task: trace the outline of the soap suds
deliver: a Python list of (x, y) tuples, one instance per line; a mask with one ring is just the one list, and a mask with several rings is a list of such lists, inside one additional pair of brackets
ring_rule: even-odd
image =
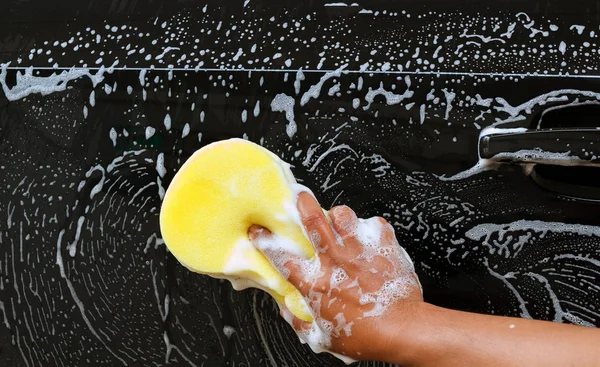
[(295, 120), (294, 112), (295, 100), (294, 98), (283, 93), (279, 93), (281, 94), (277, 94), (271, 103), (271, 108), (273, 112), (285, 112), (285, 116), (288, 122), (286, 129), (287, 134), (291, 139), (297, 131), (297, 126)]
[(396, 94), (392, 92), (385, 89), (381, 81), (380, 87), (374, 90), (370, 88), (365, 97), (367, 104), (363, 109), (368, 110), (373, 102), (376, 96), (381, 95), (385, 97), (387, 105), (393, 105), (398, 104), (402, 102), (406, 99), (411, 98), (414, 94), (414, 92), (408, 89), (402, 94)]
[(322, 76), (317, 84), (311, 86), (307, 92), (305, 92), (301, 99), (300, 105), (303, 106), (309, 102), (311, 98), (318, 99), (320, 95), (323, 86), (325, 82), (332, 78), (336, 77), (340, 77), (342, 72), (349, 64), (345, 64), (341, 66), (341, 67), (334, 71), (327, 72)]
[(9, 64), (0, 64), (0, 84), (6, 97), (10, 101), (15, 101), (24, 98), (28, 95), (38, 93), (44, 96), (54, 93), (66, 90), (69, 82), (85, 76), (91, 80), (94, 88), (103, 81), (105, 72), (112, 73), (113, 67), (107, 69), (102, 67), (93, 75), (88, 68), (73, 68), (65, 70), (58, 74), (54, 73), (48, 76), (37, 76), (33, 75), (33, 67), (28, 67), (22, 72), (17, 72), (16, 77), (16, 84), (11, 88), (7, 86), (6, 79)]
[[(38, 267), (35, 263), (37, 244), (33, 228), (43, 228), (50, 238), (59, 236), (49, 226), (56, 224), (64, 225), (63, 251), (78, 237), (76, 257), (66, 256), (64, 266), (68, 277), (73, 277), (73, 286), (83, 285), (81, 277), (91, 277), (97, 287), (99, 283), (92, 269), (78, 266), (80, 261), (94, 263), (92, 239), (102, 236), (109, 246), (116, 244), (118, 249), (127, 248), (128, 239), (125, 235), (129, 227), (143, 233), (147, 224), (156, 214), (164, 187), (160, 174), (162, 167), (155, 167), (157, 154), (163, 152), (166, 142), (175, 142), (174, 150), (164, 151), (169, 159), (169, 170), (175, 170), (186, 154), (181, 152), (181, 148), (209, 142), (214, 138), (204, 123), (205, 119), (213, 125), (220, 117), (214, 114), (211, 107), (217, 95), (225, 96), (224, 103), (235, 108), (238, 121), (243, 108), (248, 110), (248, 124), (261, 122), (252, 120), (254, 104), (259, 98), (268, 110), (270, 99), (277, 93), (284, 92), (297, 98), (295, 109), (295, 122), (302, 131), (302, 138), (296, 131), (294, 138), (284, 143), (279, 139), (286, 134), (282, 115), (272, 114), (281, 125), (272, 125), (278, 135), (251, 136), (290, 158), (295, 155), (290, 161), (301, 170), (300, 164), (306, 159), (308, 168), (312, 167), (309, 177), (327, 183), (321, 193), (334, 202), (341, 201), (352, 202), (353, 191), (341, 186), (332, 186), (336, 182), (353, 177), (347, 171), (357, 172), (368, 181), (356, 183), (381, 185), (391, 195), (385, 206), (391, 222), (397, 227), (406, 228), (406, 236), (429, 236), (417, 245), (422, 249), (430, 248), (431, 252), (424, 250), (419, 266), (437, 281), (445, 278), (435, 267), (436, 261), (451, 262), (455, 267), (480, 263), (487, 258), (487, 251), (482, 255), (471, 247), (461, 228), (467, 229), (480, 222), (487, 223), (490, 219), (480, 218), (479, 208), (485, 204), (473, 198), (472, 206), (466, 208), (467, 203), (446, 202), (446, 198), (433, 199), (422, 205), (423, 214), (409, 207), (422, 196), (430, 197), (442, 187), (460, 184), (464, 192), (475, 189), (488, 178), (491, 184), (498, 185), (504, 181), (499, 174), (490, 172), (483, 177), (471, 177), (463, 183), (440, 182), (428, 172), (405, 175), (397, 170), (395, 162), (383, 178), (371, 174), (371, 167), (361, 159), (364, 153), (370, 154), (380, 147), (372, 134), (384, 134), (397, 127), (397, 142), (418, 141), (411, 132), (425, 132), (434, 151), (444, 150), (444, 140), (457, 142), (449, 149), (460, 154), (461, 147), (475, 143), (476, 135), (472, 135), (473, 129), (479, 131), (492, 123), (505, 124), (509, 119), (523, 125), (536, 115), (550, 111), (555, 107), (576, 106), (575, 100), (598, 99), (598, 94), (584, 91), (557, 91), (519, 105), (526, 97), (494, 90), (494, 83), (513, 83), (516, 89), (532, 83), (555, 80), (568, 85), (595, 78), (598, 74), (597, 45), (597, 30), (586, 24), (572, 26), (568, 20), (552, 17), (543, 17), (538, 14), (508, 13), (501, 20), (478, 14), (423, 13), (419, 14), (397, 13), (356, 9), (330, 7), (325, 9), (328, 14), (344, 10), (344, 16), (323, 16), (323, 10), (303, 16), (296, 14), (273, 16), (267, 8), (264, 15), (256, 3), (245, 0), (245, 16), (226, 19), (218, 8), (202, 6), (202, 18), (190, 19), (187, 14), (175, 14), (167, 19), (155, 19), (153, 31), (152, 21), (138, 27), (134, 24), (105, 24), (78, 29), (70, 27), (62, 37), (43, 44), (43, 35), (35, 40), (31, 50), (23, 49), (21, 57), (31, 60), (22, 64), (20, 60), (3, 66), (0, 75), (3, 92), (10, 91), (8, 100), (27, 98), (22, 105), (44, 102), (32, 113), (26, 113), (25, 118), (36, 122), (45, 134), (52, 124), (64, 131), (65, 136), (55, 136), (58, 142), (68, 143), (69, 126), (76, 125), (82, 131), (102, 115), (101, 110), (115, 95), (116, 88), (109, 79), (119, 79), (122, 73), (132, 73), (131, 86), (126, 86), (125, 103), (115, 107), (117, 112), (124, 107), (118, 124), (104, 121), (100, 139), (104, 154), (111, 150), (119, 154), (122, 149), (152, 149), (152, 153), (139, 158), (135, 164), (117, 176), (118, 168), (109, 173), (97, 166), (87, 173), (79, 194), (85, 199), (79, 203), (67, 202), (68, 208), (55, 206), (62, 197), (69, 201), (69, 180), (77, 187), (85, 168), (66, 168), (67, 162), (56, 162), (52, 169), (63, 169), (59, 173), (64, 185), (63, 194), (45, 198), (54, 205), (54, 209), (47, 208), (44, 219), (38, 218), (23, 205), (19, 205), (19, 194), (9, 194), (8, 224), (17, 227), (15, 243), (19, 243), (18, 228), (20, 219), (24, 234), (21, 239), (21, 248), (30, 266), (22, 267), (21, 272)], [(556, 286), (560, 283), (523, 274), (535, 282), (534, 288), (522, 287), (518, 279), (520, 275), (511, 275), (501, 268), (506, 261), (499, 264), (490, 262), (489, 267), (498, 271), (496, 275), (514, 284), (510, 290), (526, 298), (534, 294), (555, 294), (543, 287), (550, 281), (561, 301), (574, 303), (580, 313), (597, 324), (598, 318), (594, 303), (586, 303), (593, 291), (583, 278), (580, 283), (568, 283), (585, 297), (578, 298)], [(350, 27), (356, 21), (369, 25), (392, 24), (387, 30), (396, 33), (395, 24), (412, 15), (415, 26), (405, 37), (388, 37), (358, 40), (362, 44), (357, 47), (355, 30)], [(568, 281), (572, 275), (564, 268), (583, 261), (581, 266), (593, 270), (598, 266), (590, 262), (597, 257), (585, 258), (588, 249), (581, 244), (596, 238), (579, 233), (562, 232), (568, 236), (568, 242), (582, 247), (571, 259), (550, 257), (558, 273)], [(325, 73), (334, 70), (344, 63), (350, 64), (337, 80), (330, 79), (320, 88), (331, 92), (331, 86), (342, 85), (335, 95), (342, 94), (341, 98), (330, 98), (321, 90), (307, 101), (307, 108), (299, 108), (300, 96)], [(410, 88), (415, 91), (415, 100), (406, 99), (394, 106), (386, 107), (388, 100), (384, 95), (375, 96), (368, 112), (361, 110), (369, 102), (364, 98), (367, 91), (377, 89), (383, 79), (386, 92), (397, 95)], [(198, 109), (186, 116), (185, 111), (147, 108), (144, 101), (168, 97), (181, 103), (196, 102)], [(338, 145), (348, 144), (351, 148), (328, 150), (327, 144), (317, 147), (332, 136), (319, 136), (314, 134), (339, 134), (338, 130), (328, 129), (328, 125), (341, 120), (348, 123), (353, 135), (341, 133)], [(17, 333), (17, 344), (30, 345), (22, 316), (27, 314), (18, 315), (13, 319), (8, 311), (4, 324)], [(100, 332), (105, 333), (103, 326), (93, 319), (90, 313), (103, 312), (94, 309), (96, 297), (89, 297), (82, 288), (79, 297), (85, 308), (81, 315)], [(535, 241), (537, 232), (525, 230), (525, 234), (505, 232), (497, 242), (502, 245), (511, 237), (517, 252), (523, 243), (538, 245)], [(101, 65), (94, 65), (99, 58), (107, 67), (111, 61), (119, 59), (123, 66), (117, 75), (108, 76), (108, 69), (96, 83), (85, 72), (96, 78)], [(128, 193), (125, 204), (142, 204), (138, 211), (129, 210), (125, 216), (113, 196), (123, 183)], [(485, 170), (500, 167), (495, 162), (487, 160), (470, 170), (452, 178), (465, 178)], [(161, 316), (169, 303), (164, 300), (161, 283), (164, 272), (160, 271), (152, 274), (156, 279), (157, 300), (162, 308)], [(239, 87), (246, 84), (256, 92), (256, 97), (244, 102), (237, 99)], [(34, 184), (30, 194), (28, 190), (22, 201), (39, 200), (33, 193), (42, 189), (44, 184), (51, 185), (52, 181), (45, 179)], [(463, 210), (458, 218), (466, 218), (457, 222), (457, 217), (439, 217), (434, 213), (447, 208), (450, 213), (454, 204)], [(559, 315), (560, 306), (553, 299), (539, 315), (552, 318), (555, 309)], [(435, 89), (431, 101), (422, 101), (417, 86)], [(174, 343), (165, 338), (166, 353), (179, 360), (186, 357), (175, 356), (178, 350)], [(35, 65), (32, 75), (40, 79), (18, 80), (17, 73), (28, 73), (27, 65)], [(289, 73), (289, 83), (284, 82), (274, 88), (272, 82), (280, 72)], [(261, 342), (289, 341), (282, 338), (276, 326), (273, 333)], [(401, 76), (405, 72), (413, 76), (414, 86), (402, 86)], [(169, 112), (173, 118), (171, 130), (163, 128), (163, 116)], [(456, 238), (449, 238), (452, 231), (445, 232), (447, 222), (453, 223), (459, 233)], [(110, 213), (101, 213), (100, 222), (96, 222), (104, 203), (113, 203)], [(200, 365), (202, 357), (198, 344), (189, 344), (195, 354)], [(413, 154), (403, 148), (404, 144), (397, 143), (398, 157)], [(504, 308), (491, 304), (481, 308), (501, 313)], [(124, 236), (113, 236), (106, 230), (110, 224)], [(520, 261), (534, 260), (533, 256), (525, 259), (524, 255), (511, 260), (516, 267)], [(114, 351), (123, 357), (133, 352), (124, 347)], [(80, 215), (71, 213), (73, 209), (85, 214), (85, 222), (78, 226)], [(68, 98), (82, 93), (79, 107)], [(133, 257), (138, 266), (144, 266), (145, 258), (139, 258), (134, 252)], [(521, 299), (517, 297), (507, 307), (521, 307)], [(217, 320), (215, 333), (220, 338), (225, 338)], [(186, 121), (193, 126), (194, 134), (186, 135)], [(495, 245), (497, 232), (489, 239), (481, 238), (491, 245)], [(10, 183), (10, 168), (1, 167), (3, 173)], [(288, 48), (283, 52), (281, 47), (293, 41), (296, 49)], [(364, 129), (369, 129), (365, 139), (356, 138)], [(286, 360), (287, 356), (276, 356), (272, 363)], [(121, 133), (123, 125), (131, 132), (131, 137)], [(221, 45), (210, 50), (202, 44), (214, 44)], [(571, 316), (560, 314), (572, 322), (581, 322)], [(453, 97), (440, 93), (445, 90), (457, 94)], [(167, 51), (165, 46), (187, 46)], [(52, 302), (57, 298), (62, 295), (47, 294)], [(239, 135), (245, 135), (252, 126), (248, 125)], [(122, 267), (115, 270), (121, 276), (126, 269)], [(67, 291), (64, 299), (74, 304)], [(219, 74), (233, 79), (217, 80)], [(100, 54), (103, 50), (113, 50), (113, 54)], [(525, 165), (529, 173), (533, 166), (532, 162)], [(354, 83), (346, 90), (351, 78), (355, 78)], [(112, 92), (110, 100), (105, 97), (105, 92)], [(287, 28), (278, 33), (284, 21)], [(183, 89), (176, 86), (181, 82), (187, 86)], [(561, 255), (571, 249), (560, 248)], [(294, 60), (294, 69), (288, 69), (291, 61)], [(18, 287), (18, 272), (13, 285)], [(320, 53), (311, 57), (306, 51)], [(389, 116), (399, 113), (390, 123)], [(392, 199), (401, 201), (403, 206), (397, 205)], [(70, 281), (58, 277), (64, 285)], [(484, 97), (478, 95), (472, 96), (477, 89)], [(177, 328), (177, 325), (168, 324), (164, 327)], [(18, 157), (10, 157), (16, 162), (21, 163)], [(540, 296), (533, 301), (545, 302)], [(69, 105), (75, 108), (70, 112), (66, 110)], [(149, 111), (154, 111), (157, 116), (149, 116)], [(77, 255), (85, 248), (85, 256)], [(387, 70), (385, 78), (379, 71)], [(206, 86), (206, 90), (196, 90), (201, 86)], [(304, 141), (315, 146), (303, 146)], [(11, 189), (24, 177), (19, 177)], [(33, 288), (39, 279), (33, 278)], [(195, 77), (183, 79), (184, 74)], [(455, 193), (457, 197), (465, 199), (460, 193)], [(397, 187), (396, 183), (403, 184), (407, 187)], [(149, 185), (151, 190), (140, 191)], [(153, 69), (141, 67), (151, 64)], [(70, 179), (68, 174), (74, 174), (76, 178)], [(554, 232), (547, 237), (558, 237)], [(213, 311), (222, 311), (217, 305)], [(478, 221), (469, 225), (476, 216)], [(101, 106), (99, 110), (93, 111), (95, 106)], [(433, 207), (427, 203), (435, 203), (438, 207)], [(32, 235), (32, 240), (27, 240), (26, 236)], [(438, 251), (444, 253), (437, 259)], [(215, 80), (207, 80), (211, 74)], [(398, 75), (397, 83), (392, 75)], [(26, 227), (31, 219), (32, 227)], [(159, 328), (161, 337), (164, 328)], [(151, 177), (146, 186), (145, 179)], [(356, 149), (357, 156), (350, 149)], [(252, 39), (249, 44), (244, 39)], [(448, 129), (454, 130), (450, 136)], [(441, 167), (439, 172), (447, 172)], [(535, 227), (540, 223), (530, 223)], [(211, 100), (206, 99), (210, 92)], [(77, 237), (78, 227), (81, 234)], [(410, 190), (410, 195), (403, 191)], [(458, 130), (465, 133), (456, 134)], [(7, 263), (7, 274), (10, 267)], [(131, 143), (138, 147), (132, 148)], [(125, 87), (120, 92), (125, 93)]]
[(155, 133), (155, 128), (148, 126), (145, 130), (145, 136), (146, 140), (150, 139)]
[[(373, 262), (375, 258), (383, 257), (393, 264), (393, 273), (387, 273), (387, 280), (376, 290), (364, 291), (356, 280), (351, 280), (346, 272), (340, 268), (334, 268), (329, 276), (322, 270), (319, 256), (309, 259), (302, 258), (302, 254), (295, 250), (298, 246), (278, 236), (261, 237), (255, 244), (263, 251), (267, 253), (273, 265), (280, 270), (287, 280), (290, 272), (285, 265), (291, 262), (302, 271), (303, 278), (311, 281), (312, 287), (306, 297), (306, 301), (311, 304), (313, 310), (321, 310), (324, 293), (314, 288), (321, 277), (329, 277), (330, 289), (346, 289), (357, 288), (359, 293), (361, 305), (366, 306), (368, 310), (363, 313), (362, 317), (375, 317), (383, 315), (388, 309), (401, 299), (405, 299), (414, 291), (421, 288), (414, 271), (413, 263), (405, 252), (396, 241), (390, 244), (384, 244), (383, 236), (388, 231), (394, 231), (390, 224), (385, 224), (378, 218), (371, 218), (366, 220), (359, 219), (357, 225), (347, 223), (344, 228), (361, 243), (362, 252), (355, 260), (363, 260), (369, 263)], [(334, 322), (323, 319), (318, 312), (313, 311), (314, 320), (308, 330), (296, 331), (302, 341), (309, 344), (313, 351), (318, 352), (328, 351), (331, 347), (332, 338), (344, 334), (348, 336), (352, 334), (353, 321), (348, 322), (342, 312), (334, 317)], [(312, 239), (315, 246), (319, 249), (320, 243), (320, 236), (314, 236), (309, 233), (307, 237)], [(283, 309), (284, 316), (288, 322), (292, 322), (292, 316)]]

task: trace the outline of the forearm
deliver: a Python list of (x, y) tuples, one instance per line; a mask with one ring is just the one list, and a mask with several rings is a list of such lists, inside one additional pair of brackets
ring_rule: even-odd
[(459, 366), (575, 366), (581, 367), (590, 366), (600, 366), (600, 330), (556, 323), (476, 314), (445, 309), (426, 304), (415, 309), (414, 316), (405, 325), (405, 329), (399, 332), (392, 362), (416, 367), (438, 366), (442, 367)]

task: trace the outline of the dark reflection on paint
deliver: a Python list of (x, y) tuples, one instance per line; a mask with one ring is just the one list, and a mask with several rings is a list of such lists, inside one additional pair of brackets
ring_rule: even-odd
[[(325, 80), (319, 93), (302, 105), (302, 96), (321, 81), (323, 71), (297, 73), (296, 65), (317, 67), (321, 60), (317, 46), (299, 52), (291, 67), (284, 65), (288, 57), (275, 58), (271, 66), (289, 68), (289, 72), (255, 71), (125, 70), (121, 67), (168, 66), (155, 60), (168, 44), (152, 45), (152, 40), (165, 36), (164, 19), (139, 22), (135, 26), (150, 36), (97, 45), (82, 53), (52, 43), (86, 31), (89, 39), (96, 39), (83, 25), (48, 34), (49, 46), (39, 36), (19, 46), (4, 42), (11, 67), (28, 64), (30, 48), (54, 51), (35, 54), (31, 61), (52, 67), (51, 57), (62, 66), (78, 65), (80, 57), (91, 67), (103, 51), (103, 62), (120, 55), (119, 67), (105, 71), (95, 88), (87, 75), (52, 86), (56, 91), (47, 95), (28, 93), (24, 98), (5, 98), (18, 90), (16, 70), (5, 69), (2, 79), (7, 89), (0, 97), (0, 301), (4, 326), (0, 328), (0, 361), (7, 365), (273, 365), (341, 365), (333, 356), (313, 354), (278, 317), (275, 303), (260, 291), (234, 292), (228, 283), (189, 272), (167, 253), (157, 225), (161, 196), (176, 171), (194, 151), (213, 141), (241, 136), (264, 145), (294, 166), (295, 176), (316, 193), (324, 207), (345, 203), (364, 217), (383, 214), (395, 227), (400, 241), (413, 258), (429, 302), (458, 309), (600, 326), (598, 278), (600, 262), (597, 206), (560, 199), (539, 187), (516, 166), (483, 172), (455, 181), (446, 179), (477, 164), (477, 140), (481, 129), (501, 121), (503, 127), (530, 126), (542, 112), (552, 107), (600, 101), (596, 79), (463, 75), (421, 75), (405, 74), (358, 72), (367, 61), (371, 70), (380, 70), (390, 58), (383, 53), (370, 54), (377, 45), (391, 41), (415, 65), (414, 53), (432, 54), (438, 47), (419, 38), (431, 21), (413, 10), (396, 17), (366, 18), (313, 4), (314, 9), (298, 8), (293, 17), (279, 8), (264, 9), (250, 2), (247, 13), (237, 12), (232, 19), (226, 10), (191, 8), (179, 18), (197, 20), (216, 33), (204, 36), (203, 48), (220, 49), (206, 61), (232, 60), (239, 48), (212, 43), (228, 30), (224, 24), (216, 37), (218, 21), (233, 23), (256, 17), (251, 29), (268, 28), (279, 37), (290, 32), (270, 24), (270, 16), (304, 19), (302, 24), (321, 38), (314, 45), (331, 45), (322, 69), (336, 69), (346, 48), (332, 48), (338, 41), (350, 46), (360, 56), (349, 61), (348, 71)], [(493, 32), (495, 22), (510, 24), (525, 17), (514, 12), (498, 18), (445, 14), (443, 20), (459, 24), (462, 19)], [(583, 45), (559, 16), (549, 19), (532, 16), (528, 17), (545, 28), (557, 23), (560, 28), (547, 36)], [(284, 112), (272, 111), (272, 102), (279, 93), (293, 98), (296, 131), (291, 138), (286, 131), (289, 121)], [(479, 52), (545, 40), (529, 40), (530, 28), (516, 24), (514, 36), (501, 45), (482, 42)], [(184, 43), (165, 60), (175, 63), (193, 50), (196, 28), (181, 26)], [(561, 56), (548, 51), (547, 56), (523, 56), (525, 71), (556, 63)], [(490, 56), (488, 63), (470, 60), (465, 65), (482, 72), (513, 70), (511, 64), (497, 66)], [(334, 30), (339, 13), (367, 32), (360, 35)], [(464, 30), (459, 27), (426, 33), (441, 40), (453, 35), (456, 44)], [(127, 44), (156, 51), (150, 62), (126, 51)], [(260, 63), (277, 51), (269, 40), (256, 53)], [(92, 28), (116, 37), (110, 16), (106, 23)], [(291, 33), (281, 44), (285, 50), (296, 50)], [(257, 39), (233, 39), (249, 50)], [(448, 52), (445, 66), (464, 56)], [(414, 32), (405, 32), (405, 24), (422, 26)], [(572, 72), (581, 66), (570, 62), (565, 68)], [(248, 61), (250, 50), (238, 59)], [(147, 136), (148, 126), (156, 130)]]

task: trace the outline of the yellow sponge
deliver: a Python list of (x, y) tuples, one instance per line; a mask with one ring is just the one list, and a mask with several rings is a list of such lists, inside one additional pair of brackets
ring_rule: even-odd
[(308, 258), (314, 256), (314, 248), (307, 239), (299, 223), (294, 186), (296, 182), (287, 164), (261, 146), (241, 139), (231, 139), (211, 144), (194, 153), (176, 174), (165, 195), (160, 215), (160, 225), (163, 238), (168, 248), (179, 261), (190, 270), (217, 278), (230, 279), (237, 289), (252, 287), (263, 289), (273, 296), (279, 304), (285, 304), (294, 315), (305, 321), (312, 321), (312, 317), (301, 295), (269, 262), (249, 241), (247, 231), (252, 224), (260, 225), (297, 246), (299, 251)]

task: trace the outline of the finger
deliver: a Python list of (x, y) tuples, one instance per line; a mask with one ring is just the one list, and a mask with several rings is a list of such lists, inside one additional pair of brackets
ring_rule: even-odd
[(248, 235), (251, 241), (255, 241), (259, 240), (259, 238), (263, 237), (267, 237), (273, 234), (266, 228), (256, 225), (252, 224), (248, 230)]
[(328, 247), (336, 243), (336, 238), (332, 229), (322, 209), (314, 197), (307, 192), (301, 192), (298, 197), (297, 205), (301, 218), (302, 223), (304, 226), (309, 239), (319, 254), (327, 251)]
[(302, 296), (306, 297), (309, 293), (312, 287), (312, 282), (310, 278), (310, 274), (306, 274), (306, 268), (309, 262), (304, 260), (303, 263), (288, 261), (285, 265), (286, 270), (287, 268), (288, 274), (287, 279), (295, 288), (299, 290)]
[[(385, 258), (390, 261), (393, 266), (398, 266), (399, 263), (401, 268), (407, 268), (412, 269), (412, 262), (403, 247), (400, 245), (395, 233), (394, 227), (382, 217), (376, 217), (376, 219), (380, 221), (381, 227), (381, 246), (378, 250), (378, 253)], [(407, 259), (407, 262), (402, 260)]]
[(285, 240), (275, 235), (265, 228), (253, 224), (248, 231), (248, 235), (252, 243), (269, 261), (279, 272), (285, 278), (304, 295), (310, 290), (310, 283), (305, 275), (305, 270), (311, 269), (311, 262), (304, 259), (300, 255), (289, 252), (289, 247)]
[(293, 317), (292, 326), (296, 331), (306, 331), (311, 329), (312, 327), (312, 323), (307, 322), (300, 319), (296, 317)]
[(353, 210), (346, 206), (338, 206), (330, 209), (330, 216), (334, 230), (339, 234), (342, 242), (341, 246), (337, 246), (331, 256), (336, 259), (339, 263), (344, 263), (356, 259), (364, 250), (362, 245), (358, 238), (357, 238), (359, 226), (359, 222), (357, 217)]
[(369, 248), (366, 258), (370, 261), (380, 265), (375, 268), (389, 272), (393, 270), (400, 255), (399, 250), (400, 247), (396, 239), (394, 229), (383, 217), (373, 217), (366, 220), (361, 224), (367, 228), (368, 234), (363, 236), (364, 245)]
[(331, 209), (329, 213), (331, 218), (334, 229), (341, 235), (342, 239), (355, 236), (358, 225), (358, 219), (354, 211), (350, 208), (346, 206), (336, 206)]
[(298, 332), (305, 331), (311, 329), (312, 323), (304, 321), (294, 316), (285, 305), (281, 305), (280, 314), (284, 319), (289, 324)]
[(381, 217), (376, 217), (379, 221), (381, 225), (381, 229), (382, 233), (381, 237), (383, 246), (384, 245), (397, 245), (399, 244), (396, 237), (394, 228), (385, 218)]

